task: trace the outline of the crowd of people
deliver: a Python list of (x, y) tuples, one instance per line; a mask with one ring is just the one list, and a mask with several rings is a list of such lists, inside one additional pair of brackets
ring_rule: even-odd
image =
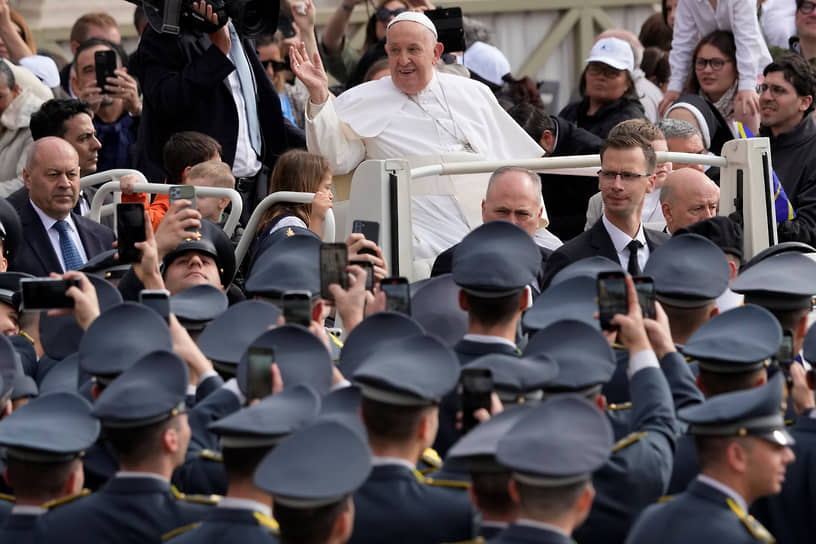
[[(533, 81), (516, 77), (488, 27), (464, 14), (464, 51), (445, 51), (427, 2), (387, 0), (370, 9), (363, 48), (352, 47), (348, 23), (368, 2), (343, 0), (318, 32), (312, 0), (282, 1), (276, 33), (247, 36), (240, 23), (222, 19), (206, 0), (191, 3), (201, 28), (182, 25), (178, 35), (157, 31), (153, 13), (134, 12), (139, 46), (128, 56), (116, 20), (102, 12), (79, 16), (70, 33), (71, 60), (37, 49), (25, 19), (0, 0), (0, 469), (0, 543), (282, 542), (286, 544), (451, 543), (810, 542), (816, 534), (813, 467), (816, 460), (816, 329), (807, 327), (816, 295), (816, 146), (813, 2), (788, 0), (795, 35), (778, 38), (748, 0), (666, 0), (639, 32), (611, 28), (597, 36), (570, 102), (556, 115), (547, 109)], [(372, 230), (355, 229), (341, 245), (322, 239), (327, 216), (335, 203), (333, 180), (368, 159), (405, 158), (413, 165), (444, 157), (501, 160), (600, 154), (597, 176), (538, 173), (516, 166), (497, 168), (479, 191), (446, 175), (411, 182), (413, 256), (430, 262), (430, 277), (408, 283), (394, 275)], [(719, 154), (729, 139), (769, 137), (778, 243), (755, 255), (743, 253), (743, 215), (720, 216), (719, 169), (658, 161), (657, 153)], [(120, 260), (130, 242), (89, 215), (98, 186), (80, 187), (82, 177), (121, 167), (141, 171), (150, 182), (171, 185), (171, 194), (141, 193), (138, 175), (120, 178), (122, 202), (143, 214), (134, 262)], [(244, 201), (239, 226), (232, 231), (230, 198), (173, 196), (184, 186), (235, 189)], [(276, 202), (251, 226), (249, 218), (266, 195), (283, 191), (314, 193), (310, 203)], [(96, 73), (102, 58), (112, 63), (103, 87)], [(462, 203), (481, 199), (481, 214), (468, 213)], [(237, 244), (252, 239), (246, 258), (236, 259)]]

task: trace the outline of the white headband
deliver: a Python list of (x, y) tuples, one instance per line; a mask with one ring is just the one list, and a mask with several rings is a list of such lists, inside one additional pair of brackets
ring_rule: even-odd
[(422, 25), (432, 32), (435, 39), (438, 39), (438, 35), (437, 30), (433, 22), (425, 15), (423, 13), (411, 11), (407, 11), (399, 14), (388, 23), (387, 28), (388, 29), (396, 23), (404, 21), (411, 21)]

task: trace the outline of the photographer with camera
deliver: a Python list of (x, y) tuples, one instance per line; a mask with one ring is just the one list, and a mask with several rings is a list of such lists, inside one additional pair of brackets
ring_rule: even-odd
[[(164, 20), (165, 33), (155, 30), (155, 21), (145, 30), (131, 65), (142, 86), (144, 105), (137, 145), (136, 167), (150, 179), (156, 181), (167, 177), (161, 166), (163, 144), (174, 132), (194, 130), (211, 136), (222, 145), (222, 159), (231, 165), (237, 188), (244, 198), (244, 219), (248, 218), (255, 204), (266, 195), (267, 175), (278, 155), (291, 147), (305, 147), (305, 138), (300, 130), (283, 120), (279, 100), (250, 42), (240, 37), (236, 27), (253, 34), (264, 30), (269, 18), (275, 23), (277, 8), (257, 7), (266, 15), (259, 23), (230, 19), (224, 10), (222, 1), (206, 2), (182, 2), (179, 35), (172, 34)], [(230, 8), (249, 7), (248, 2), (234, 2)], [(177, 14), (164, 13), (165, 20)]]

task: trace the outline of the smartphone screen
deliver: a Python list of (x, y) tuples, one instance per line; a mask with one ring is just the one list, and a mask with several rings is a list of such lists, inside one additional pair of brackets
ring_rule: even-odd
[(463, 433), (467, 432), (479, 423), (473, 416), (473, 412), (481, 408), (483, 408), (489, 411), (491, 404), (491, 397), (494, 387), (491, 370), (487, 369), (467, 369), (462, 369), (460, 376), (459, 391), (460, 404), (462, 412)]
[(298, 324), (308, 328), (311, 324), (312, 316), (311, 294), (307, 291), (288, 291), (283, 293), (282, 298), (282, 308), (285, 322)]
[(340, 285), (344, 289), (348, 289), (348, 279), (346, 268), (348, 261), (348, 251), (345, 243), (322, 243), (320, 250), (321, 295), (322, 298), (330, 301), (334, 300), (328, 288), (331, 284), (335, 283)]
[[(378, 222), (357, 219), (353, 221), (352, 233), (362, 233), (366, 240), (373, 241), (375, 244), (379, 244), (379, 234), (380, 226)], [(367, 254), (376, 255), (375, 251), (369, 248), (363, 248), (357, 253), (362, 254)]]
[(103, 94), (110, 94), (105, 88), (108, 77), (116, 77), (114, 72), (117, 66), (116, 52), (112, 50), (103, 50), (94, 52), (95, 69), (97, 84)]
[(257, 399), (261, 399), (272, 393), (272, 377), (270, 367), (275, 361), (275, 354), (274, 349), (254, 346), (251, 346), (248, 350), (247, 385), (246, 390), (246, 396), (248, 400)]
[(353, 265), (357, 265), (363, 268), (366, 272), (366, 284), (365, 289), (369, 291), (373, 290), (373, 264), (368, 261), (364, 261), (352, 260), (349, 264)]
[(191, 185), (178, 185), (170, 187), (169, 192), (169, 205), (172, 206), (175, 201), (183, 199), (189, 200), (191, 203), (191, 208), (195, 209), (196, 205), (195, 186)]
[(74, 308), (74, 299), (64, 293), (72, 286), (80, 286), (80, 279), (68, 279), (68, 280), (44, 278), (32, 278), (30, 279), (21, 279), (20, 284), (22, 292), (22, 306), (24, 310), (44, 310), (60, 308)]
[(424, 12), (433, 22), (436, 27), (438, 35), (438, 41), (443, 44), (445, 52), (452, 53), (454, 52), (465, 51), (465, 46), (463, 22), (462, 11), (460, 7), (454, 7), (450, 8), (441, 8), (432, 10), (428, 10)]
[(386, 311), (391, 311), (400, 312), (409, 315), (411, 314), (411, 310), (409, 286), (408, 280), (403, 277), (390, 277), (382, 280), (380, 284), (382, 290), (386, 295)]
[(141, 251), (134, 247), (134, 243), (145, 241), (145, 231), (144, 208), (143, 203), (121, 203), (116, 205), (118, 251), (120, 263), (132, 263), (141, 261)]
[(139, 299), (140, 303), (152, 309), (162, 316), (165, 320), (169, 322), (170, 306), (170, 293), (166, 290), (140, 290)]
[(614, 330), (615, 326), (610, 323), (615, 314), (626, 314), (628, 311), (628, 303), (625, 276), (624, 272), (609, 272), (599, 274), (597, 280), (597, 287), (600, 325), (603, 330)]
[(655, 294), (653, 277), (645, 276), (640, 276), (632, 278), (637, 292), (638, 300), (644, 318), (652, 319), (656, 319), (655, 302)]

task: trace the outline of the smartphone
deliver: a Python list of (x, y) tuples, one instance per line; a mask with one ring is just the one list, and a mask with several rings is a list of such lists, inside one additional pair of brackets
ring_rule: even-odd
[(191, 203), (191, 208), (195, 209), (196, 205), (195, 186), (191, 185), (176, 185), (169, 188), (169, 205), (172, 206), (175, 201), (183, 199), (189, 200)]
[(655, 302), (655, 291), (653, 278), (649, 276), (632, 277), (634, 283), (643, 317), (650, 319), (656, 319)]
[(381, 280), (380, 285), (382, 290), (386, 295), (386, 311), (391, 311), (400, 312), (410, 316), (411, 308), (409, 287), (409, 283), (407, 279), (403, 277), (390, 277)]
[[(352, 233), (362, 233), (365, 238), (379, 245), (379, 234), (380, 226), (378, 222), (355, 219), (353, 223)], [(363, 248), (357, 253), (364, 254), (376, 255), (375, 251), (369, 248)]]
[(255, 346), (250, 346), (248, 350), (247, 382), (246, 391), (247, 400), (260, 399), (264, 398), (272, 393), (272, 377), (270, 367), (275, 361), (275, 349)]
[(114, 72), (117, 67), (117, 63), (116, 52), (112, 50), (102, 50), (94, 52), (94, 56), (96, 79), (97, 85), (103, 94), (110, 94), (104, 87), (108, 84), (107, 79), (109, 77), (116, 77)]
[(278, 19), (278, 29), (281, 33), (283, 38), (286, 39), (294, 37), (296, 33), (293, 27), (293, 19), (285, 15), (281, 14)]
[(258, 346), (250, 346), (247, 356), (247, 387), (246, 392), (247, 400), (260, 399), (272, 394), (272, 371), (268, 369), (275, 361), (275, 350), (271, 348), (265, 348)]
[(143, 203), (121, 203), (116, 205), (117, 235), (118, 245), (119, 263), (133, 263), (141, 261), (141, 251), (133, 246), (135, 243), (145, 241), (145, 230), (144, 207)]
[(792, 387), (793, 381), (790, 371), (791, 366), (795, 360), (795, 355), (793, 345), (793, 333), (789, 330), (784, 330), (783, 333), (782, 341), (775, 357), (775, 359), (781, 370), (789, 387)]
[(149, 289), (145, 289), (139, 292), (139, 302), (144, 305), (154, 310), (168, 322), (169, 322), (170, 307), (170, 295), (169, 291), (162, 289), (153, 290)]
[(494, 387), (491, 370), (487, 369), (468, 369), (466, 368), (461, 370), (458, 390), (459, 396), (460, 407), (462, 411), (462, 426), (463, 434), (466, 433), (480, 423), (474, 418), (473, 412), (481, 408), (490, 411), (491, 403), (491, 394), (493, 393)]
[(286, 291), (281, 295), (283, 315), (286, 323), (292, 323), (299, 324), (307, 328), (311, 325), (312, 313), (311, 293), (308, 291)]
[(80, 287), (80, 280), (77, 278), (64, 280), (62, 279), (40, 278), (28, 278), (19, 280), (22, 292), (22, 308), (25, 310), (44, 310), (60, 308), (74, 308), (74, 299), (65, 294), (68, 289), (73, 286)]
[(597, 287), (600, 325), (603, 330), (615, 330), (615, 326), (610, 323), (615, 314), (624, 314), (628, 313), (628, 301), (626, 284), (625, 279), (625, 272), (610, 272), (600, 273), (597, 278)]
[(320, 250), (321, 297), (330, 301), (334, 301), (333, 297), (328, 288), (331, 284), (335, 283), (340, 285), (344, 289), (348, 289), (348, 276), (346, 271), (346, 267), (348, 262), (348, 251), (345, 243), (322, 243)]
[(444, 52), (452, 53), (466, 50), (465, 44), (462, 11), (460, 7), (450, 7), (424, 11), (424, 14), (429, 17), (436, 27), (438, 35), (438, 41), (444, 45)]
[(366, 272), (366, 280), (365, 289), (369, 291), (373, 291), (373, 265), (371, 262), (367, 261), (352, 260), (349, 264), (353, 265), (357, 265), (363, 268)]

